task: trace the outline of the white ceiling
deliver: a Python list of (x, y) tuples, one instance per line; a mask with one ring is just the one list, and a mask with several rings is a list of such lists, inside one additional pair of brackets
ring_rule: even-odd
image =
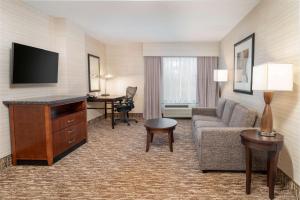
[(58, 17), (64, 17), (70, 20), (84, 28), (86, 32), (92, 35), (101, 41), (110, 42), (177, 42), (212, 41), (219, 41), (245, 16), (257, 5), (260, 0), (209, 0), (187, 1), (41, 1), (25, 0), (25, 2), (47, 14)]

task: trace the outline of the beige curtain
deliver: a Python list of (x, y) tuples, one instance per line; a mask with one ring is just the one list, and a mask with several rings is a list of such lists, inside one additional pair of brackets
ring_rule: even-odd
[(215, 81), (214, 83), (213, 76), (214, 69), (218, 69), (218, 57), (198, 57), (197, 60), (197, 101), (200, 107), (215, 107), (218, 99), (217, 90), (217, 85)]
[(146, 57), (144, 57), (144, 71), (145, 75), (144, 96), (144, 119), (149, 119), (161, 117), (161, 111), (160, 96), (161, 90), (160, 92), (161, 84), (161, 57), (152, 56)]

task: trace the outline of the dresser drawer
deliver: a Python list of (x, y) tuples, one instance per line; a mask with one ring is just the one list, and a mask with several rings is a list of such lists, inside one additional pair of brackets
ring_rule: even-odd
[(60, 117), (54, 119), (52, 127), (54, 133), (55, 132), (61, 130), (68, 127), (82, 122), (86, 122), (86, 110), (82, 111), (80, 111), (75, 113)]
[(69, 148), (80, 142), (85, 139), (86, 139), (87, 133), (86, 123), (79, 123), (79, 124), (71, 126), (68, 127), (64, 129), (53, 133), (53, 151), (55, 157)]

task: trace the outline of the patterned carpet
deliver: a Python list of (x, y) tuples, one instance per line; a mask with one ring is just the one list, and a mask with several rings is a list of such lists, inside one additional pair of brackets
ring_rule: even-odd
[[(268, 199), (268, 189), (265, 182), (265, 175), (254, 174), (251, 195), (245, 195), (245, 173), (225, 173), (217, 172), (202, 174), (198, 167), (198, 161), (191, 134), (191, 120), (180, 120), (175, 132), (174, 153), (169, 152), (167, 138), (162, 135), (155, 136), (149, 152), (145, 154), (145, 141), (146, 135), (142, 120), (137, 124), (130, 126), (123, 124), (118, 124), (114, 130), (111, 129), (109, 120), (99, 120), (89, 126), (89, 142), (85, 144), (52, 166), (20, 166), (8, 168), (0, 172), (0, 199), (108, 199), (198, 199), (202, 200), (209, 199)], [(276, 199), (296, 199), (291, 193), (280, 185), (276, 185)]]

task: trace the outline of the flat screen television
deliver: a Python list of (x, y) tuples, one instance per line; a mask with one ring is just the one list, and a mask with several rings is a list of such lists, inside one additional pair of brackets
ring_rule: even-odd
[(48, 83), (57, 83), (58, 75), (58, 64), (59, 54), (57, 53), (37, 48), (16, 43), (13, 43), (12, 50), (13, 57), (12, 72), (12, 84), (25, 84)]

